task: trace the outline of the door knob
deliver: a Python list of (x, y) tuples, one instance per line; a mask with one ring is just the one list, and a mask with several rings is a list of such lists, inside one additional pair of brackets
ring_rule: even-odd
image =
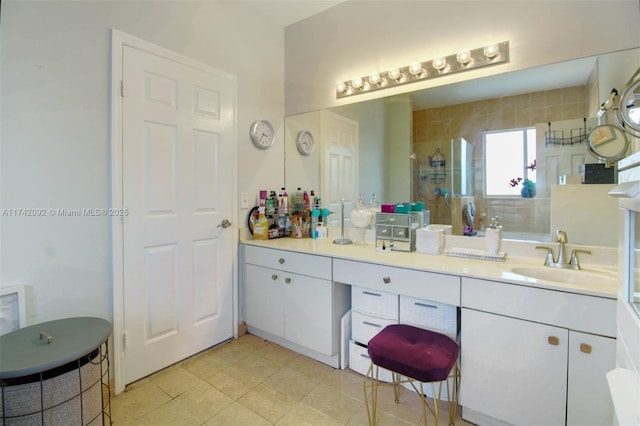
[(229, 220), (225, 219), (216, 227), (222, 227), (223, 229), (228, 227), (231, 226), (231, 222)]

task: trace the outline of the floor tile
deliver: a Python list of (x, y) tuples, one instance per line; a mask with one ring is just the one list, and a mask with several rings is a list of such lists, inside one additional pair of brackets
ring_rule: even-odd
[(304, 404), (298, 404), (279, 421), (275, 424), (278, 426), (339, 426), (344, 424)]
[(175, 365), (153, 375), (149, 378), (168, 394), (172, 397), (175, 397), (183, 393), (202, 382), (199, 378), (185, 369), (180, 365)]
[(133, 424), (136, 419), (150, 412), (171, 400), (171, 397), (157, 385), (148, 379), (145, 379), (128, 386), (126, 391), (111, 400), (111, 416), (114, 423), (119, 424)]
[(206, 379), (206, 381), (224, 393), (232, 399), (236, 400), (256, 387), (261, 382), (256, 377), (237, 367), (233, 366), (221, 372)]
[(263, 384), (261, 384), (237, 400), (238, 402), (262, 417), (273, 423), (279, 420), (297, 404), (295, 400), (282, 392)]
[(252, 353), (236, 363), (235, 366), (245, 371), (261, 381), (272, 375), (282, 367), (277, 365), (262, 357)]
[(264, 380), (264, 383), (286, 394), (296, 401), (300, 401), (320, 384), (318, 382), (291, 369), (287, 368), (283, 368)]
[(236, 401), (205, 423), (206, 426), (227, 426), (231, 425), (236, 426), (271, 426), (273, 423), (265, 419), (237, 402)]
[(336, 420), (342, 424), (346, 424), (351, 419), (363, 402), (335, 390), (335, 389), (323, 384), (317, 387), (308, 395), (303, 400), (304, 403)]
[(233, 403), (234, 400), (219, 390), (207, 383), (201, 383), (182, 394), (174, 400), (178, 402), (200, 421), (200, 425)]

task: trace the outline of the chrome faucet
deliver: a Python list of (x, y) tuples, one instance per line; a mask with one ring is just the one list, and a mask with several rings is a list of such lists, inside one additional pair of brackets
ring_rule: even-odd
[(572, 250), (569, 262), (566, 261), (565, 250), (565, 245), (568, 241), (566, 232), (561, 230), (557, 230), (556, 237), (559, 244), (558, 254), (557, 258), (554, 258), (552, 247), (540, 246), (536, 246), (536, 249), (542, 249), (547, 251), (545, 262), (545, 266), (578, 270), (580, 269), (577, 253), (582, 253), (591, 254), (591, 251), (587, 250), (576, 249)]

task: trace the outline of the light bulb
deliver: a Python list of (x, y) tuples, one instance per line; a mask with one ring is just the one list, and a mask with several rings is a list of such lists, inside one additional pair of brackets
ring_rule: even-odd
[(373, 73), (375, 74), (371, 74), (368, 79), (370, 83), (374, 85), (378, 85), (381, 81), (381, 77), (379, 73)]
[(346, 85), (343, 81), (338, 81), (340, 82), (336, 83), (336, 90), (338, 93), (342, 93), (345, 92), (347, 86)]
[(495, 44), (484, 47), (483, 52), (485, 56), (489, 59), (492, 59), (498, 55), (499, 51), (499, 46)]
[(352, 80), (351, 84), (355, 89), (359, 89), (362, 88), (363, 84), (363, 80), (360, 78), (356, 78)]
[(388, 71), (388, 77), (393, 80), (397, 80), (396, 81), (400, 79), (402, 75), (400, 72), (400, 70), (396, 68)]
[(456, 56), (457, 61), (462, 65), (464, 65), (468, 64), (471, 60), (471, 53), (470, 51), (465, 49), (465, 50), (460, 51)]
[(432, 60), (432, 64), (433, 68), (439, 71), (443, 70), (446, 67), (447, 63), (446, 58), (444, 57), (440, 57)]
[(412, 75), (417, 76), (421, 75), (423, 72), (422, 64), (418, 62), (410, 65), (409, 66), (409, 71)]

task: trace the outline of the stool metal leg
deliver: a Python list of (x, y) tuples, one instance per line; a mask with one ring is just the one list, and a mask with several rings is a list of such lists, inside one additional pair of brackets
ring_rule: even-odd
[[(379, 384), (378, 379), (379, 367), (372, 362), (368, 370), (363, 383), (364, 397), (368, 416), (369, 424), (373, 426), (376, 424), (377, 400), (377, 393)], [(371, 404), (370, 408), (369, 401), (369, 395), (367, 391), (370, 388)], [(374, 366), (375, 368), (375, 374), (374, 371)]]

